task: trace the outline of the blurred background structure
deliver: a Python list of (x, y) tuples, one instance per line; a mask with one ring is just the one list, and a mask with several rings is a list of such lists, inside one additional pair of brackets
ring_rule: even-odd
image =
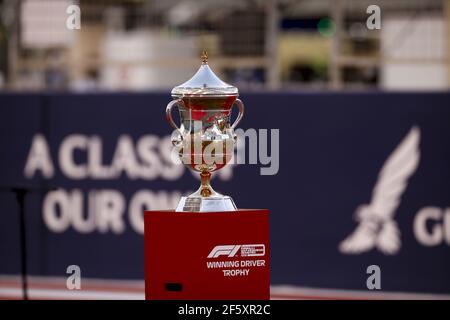
[[(211, 65), (225, 80), (243, 89), (343, 89), (444, 90), (450, 88), (450, 1), (446, 0), (214, 0), (101, 0), (97, 1), (43, 0), (0, 0), (0, 90), (60, 90), (81, 91), (104, 90), (150, 90), (169, 89), (190, 77), (197, 66), (200, 52), (205, 49), (209, 52)], [(70, 14), (65, 10), (72, 4), (77, 4), (81, 10), (81, 29), (70, 30), (65, 25)], [(371, 5), (378, 5), (381, 10), (381, 28), (372, 30), (367, 27), (366, 22), (370, 15), (366, 9)]]

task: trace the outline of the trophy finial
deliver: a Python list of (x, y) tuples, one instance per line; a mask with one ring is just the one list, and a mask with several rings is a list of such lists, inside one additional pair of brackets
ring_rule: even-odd
[(208, 55), (206, 50), (203, 50), (202, 55), (201, 53), (202, 64), (207, 64), (208, 62)]

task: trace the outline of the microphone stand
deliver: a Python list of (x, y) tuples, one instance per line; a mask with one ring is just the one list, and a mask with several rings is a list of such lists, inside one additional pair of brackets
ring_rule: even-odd
[(42, 192), (54, 190), (54, 188), (48, 188), (44, 187), (40, 188), (24, 186), (15, 186), (11, 187), (0, 187), (0, 192), (11, 192), (15, 194), (17, 202), (19, 209), (19, 233), (20, 237), (21, 275), (21, 280), (22, 294), (23, 300), (29, 300), (28, 292), (27, 269), (27, 253), (26, 246), (27, 242), (26, 235), (25, 210), (25, 198), (28, 193), (33, 192)]

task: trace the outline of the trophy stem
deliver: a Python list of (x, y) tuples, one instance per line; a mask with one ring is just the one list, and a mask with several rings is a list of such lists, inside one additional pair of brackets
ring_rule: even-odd
[(186, 197), (182, 197), (179, 202), (176, 209), (177, 212), (212, 212), (235, 211), (237, 210), (232, 198), (228, 196), (224, 196), (219, 193), (215, 192), (212, 188), (210, 184), (211, 177), (211, 173), (207, 171), (200, 172), (201, 182), (200, 188), (197, 191), (190, 195)]
[(201, 181), (200, 192), (203, 197), (207, 197), (211, 196), (214, 192), (210, 184), (211, 177), (211, 173), (207, 171), (204, 171), (200, 173)]

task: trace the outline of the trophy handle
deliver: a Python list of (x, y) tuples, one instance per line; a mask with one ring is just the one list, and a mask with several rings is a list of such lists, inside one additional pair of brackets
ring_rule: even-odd
[(244, 114), (244, 106), (243, 102), (239, 99), (236, 99), (233, 105), (235, 104), (238, 106), (239, 112), (238, 116), (234, 122), (231, 126), (231, 129), (235, 130), (234, 129), (239, 123), (242, 119)]
[(174, 100), (169, 103), (166, 108), (166, 119), (167, 121), (170, 125), (172, 127), (175, 129), (179, 130), (180, 129), (176, 124), (173, 119), (172, 114), (172, 108), (177, 105), (179, 104), (183, 104), (183, 101), (180, 99), (176, 99), (178, 100)]

